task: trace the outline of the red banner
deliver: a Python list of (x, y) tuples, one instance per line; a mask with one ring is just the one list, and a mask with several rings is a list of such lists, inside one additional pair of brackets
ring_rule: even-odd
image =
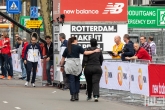
[(66, 16), (65, 21), (108, 21), (115, 22), (113, 21), (127, 22), (127, 13), (128, 1), (126, 0), (61, 0), (60, 5), (60, 13), (65, 15)]
[(165, 71), (165, 65), (157, 64), (150, 64), (149, 67), (149, 84), (150, 96), (158, 96), (162, 97), (165, 96), (165, 74), (164, 69)]

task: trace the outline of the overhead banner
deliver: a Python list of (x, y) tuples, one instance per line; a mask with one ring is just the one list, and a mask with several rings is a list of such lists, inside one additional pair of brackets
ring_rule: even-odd
[(156, 7), (150, 6), (152, 7), (146, 6), (148, 7), (144, 6), (146, 7), (142, 6), (144, 7), (140, 6), (129, 6), (128, 9), (128, 28), (164, 28), (165, 26), (165, 8), (163, 7)]
[(66, 15), (65, 21), (81, 21), (79, 22), (86, 21), (112, 21), (112, 22), (116, 21), (123, 22), (127, 22), (127, 14), (128, 0), (61, 0), (60, 3), (60, 13)]
[(104, 51), (112, 51), (114, 44), (115, 46), (114, 37), (118, 35), (122, 37), (121, 38), (125, 35), (123, 34), (127, 34), (128, 31), (127, 24), (111, 25), (106, 25), (100, 24), (102, 25), (96, 24), (78, 24), (64, 24), (61, 29), (61, 32), (66, 34), (67, 39), (74, 36), (77, 37), (78, 43), (78, 44), (84, 48), (86, 48), (90, 47), (90, 40), (91, 38), (95, 38), (98, 42), (98, 48), (100, 48)]

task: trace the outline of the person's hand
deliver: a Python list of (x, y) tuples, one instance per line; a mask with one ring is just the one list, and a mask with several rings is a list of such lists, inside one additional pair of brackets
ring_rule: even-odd
[(126, 60), (130, 60), (130, 57), (125, 57)]
[(43, 59), (41, 59), (41, 63), (43, 63)]
[(64, 71), (64, 67), (61, 67), (60, 70), (63, 74)]
[(28, 61), (24, 60), (24, 64), (27, 64), (27, 62)]
[(112, 54), (115, 56), (118, 56), (118, 54), (116, 53)]
[(94, 52), (100, 52), (100, 49), (95, 49)]
[(46, 59), (47, 63), (50, 59), (50, 57), (49, 57)]

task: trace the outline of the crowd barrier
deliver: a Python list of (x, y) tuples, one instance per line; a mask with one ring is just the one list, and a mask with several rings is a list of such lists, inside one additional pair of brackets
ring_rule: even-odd
[(164, 106), (165, 92), (165, 85), (164, 87), (165, 81), (165, 73), (164, 75), (165, 65), (163, 64), (157, 64), (147, 63), (147, 61), (142, 61), (144, 62), (139, 61), (133, 62), (127, 62), (115, 61), (111, 60), (113, 61), (104, 61), (103, 65), (102, 66), (103, 73), (100, 81), (101, 95), (101, 96), (105, 96), (110, 98), (111, 99), (115, 99), (120, 100), (126, 102), (137, 104), (142, 104), (146, 106)]

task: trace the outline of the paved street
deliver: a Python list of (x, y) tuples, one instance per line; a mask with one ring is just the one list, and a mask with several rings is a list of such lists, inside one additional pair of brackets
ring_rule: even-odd
[(130, 105), (111, 101), (100, 98), (99, 101), (100, 102), (94, 102), (93, 100), (88, 102), (86, 100), (86, 95), (81, 90), (80, 97), (80, 101), (78, 102), (70, 102), (69, 100), (70, 98), (69, 91), (63, 91), (54, 87), (41, 87), (41, 85), (40, 83), (36, 83), (36, 87), (34, 88), (30, 86), (28, 87), (24, 87), (24, 81), (13, 79), (9, 81), (7, 80), (0, 80), (0, 110), (15, 110), (19, 109), (24, 110), (149, 110), (148, 108)]

